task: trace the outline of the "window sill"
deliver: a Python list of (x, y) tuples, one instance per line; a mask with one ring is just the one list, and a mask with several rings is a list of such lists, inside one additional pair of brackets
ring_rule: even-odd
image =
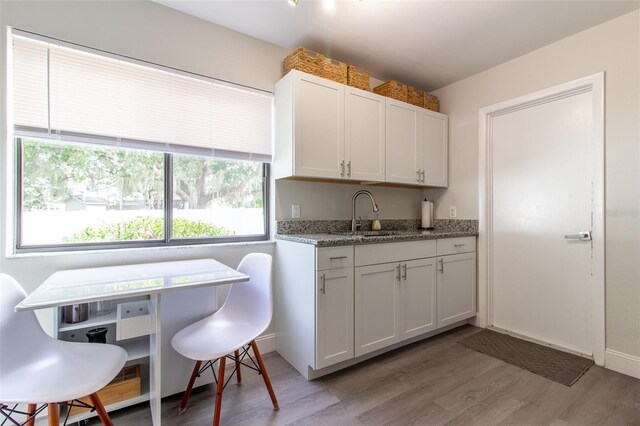
[(19, 259), (72, 256), (95, 255), (117, 255), (138, 253), (143, 254), (178, 252), (182, 254), (186, 252), (207, 249), (214, 249), (235, 248), (245, 246), (275, 245), (275, 240), (261, 240), (259, 241), (227, 242), (223, 243), (200, 244), (147, 247), (142, 247), (103, 249), (71, 250), (65, 251), (38, 252), (22, 253), (7, 253), (6, 259)]

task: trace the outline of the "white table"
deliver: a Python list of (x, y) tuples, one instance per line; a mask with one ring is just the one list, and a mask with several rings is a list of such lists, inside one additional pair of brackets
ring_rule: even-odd
[(161, 297), (163, 292), (235, 283), (248, 281), (250, 277), (212, 259), (192, 260), (91, 268), (59, 271), (51, 275), (47, 280), (15, 307), (16, 311), (33, 310), (106, 300), (111, 300), (144, 295), (150, 296), (154, 326), (150, 339), (150, 402), (153, 425), (161, 425), (160, 405), (161, 339), (160, 329)]

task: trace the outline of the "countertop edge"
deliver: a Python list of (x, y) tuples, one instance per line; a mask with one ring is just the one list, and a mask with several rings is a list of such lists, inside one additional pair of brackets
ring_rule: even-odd
[(276, 240), (288, 241), (319, 246), (329, 246), (358, 245), (380, 243), (401, 242), (405, 241), (428, 240), (463, 237), (478, 237), (478, 232), (454, 231), (433, 231), (428, 233), (423, 233), (377, 236), (372, 237), (350, 236), (331, 234), (278, 234), (274, 236)]

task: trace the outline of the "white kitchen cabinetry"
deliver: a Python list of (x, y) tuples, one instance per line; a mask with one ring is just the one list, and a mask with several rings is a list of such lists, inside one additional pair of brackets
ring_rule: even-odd
[(475, 266), (475, 237), (438, 240), (424, 240), (330, 247), (321, 247), (284, 240), (277, 240), (275, 260), (275, 304), (276, 350), (307, 379), (319, 377), (388, 350), (461, 324), (476, 313)]
[[(435, 258), (425, 259), (436, 254), (436, 241), (415, 241), (404, 243), (392, 243), (355, 246), (355, 356), (363, 355), (435, 329)], [(380, 264), (366, 265), (380, 260), (387, 261)]]
[(386, 118), (386, 181), (390, 182), (417, 185), (421, 185), (422, 155), (421, 134), (422, 128), (419, 124), (420, 117), (419, 108), (401, 101), (387, 99)]
[(388, 182), (427, 186), (446, 187), (448, 170), (448, 117), (443, 114), (428, 110), (388, 98), (386, 114), (386, 149), (387, 157), (386, 180)]
[(315, 368), (319, 369), (353, 358), (354, 354), (353, 325), (354, 318), (353, 313), (354, 308), (353, 275), (353, 267), (346, 268), (332, 269), (317, 272), (316, 283), (316, 356)]
[(378, 95), (297, 71), (292, 71), (277, 83), (275, 100), (276, 110), (276, 146), (274, 160), (274, 176), (278, 178), (292, 176), (318, 178), (368, 180), (383, 181), (385, 173), (384, 142), (384, 122), (385, 98)]
[(344, 157), (346, 178), (361, 181), (385, 181), (385, 98), (376, 94), (345, 85), (345, 153)]
[(477, 311), (476, 302), (476, 266), (475, 237), (457, 238), (443, 240), (438, 240), (438, 250), (437, 301), (437, 327), (442, 327), (475, 316)]

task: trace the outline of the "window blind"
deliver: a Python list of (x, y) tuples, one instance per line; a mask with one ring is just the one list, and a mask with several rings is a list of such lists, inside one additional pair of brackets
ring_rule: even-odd
[(14, 125), (17, 133), (28, 136), (36, 135), (82, 141), (185, 153), (211, 155), (219, 157), (271, 161), (271, 130), (272, 96), (243, 88), (130, 62), (57, 44), (13, 35), (13, 50)]

